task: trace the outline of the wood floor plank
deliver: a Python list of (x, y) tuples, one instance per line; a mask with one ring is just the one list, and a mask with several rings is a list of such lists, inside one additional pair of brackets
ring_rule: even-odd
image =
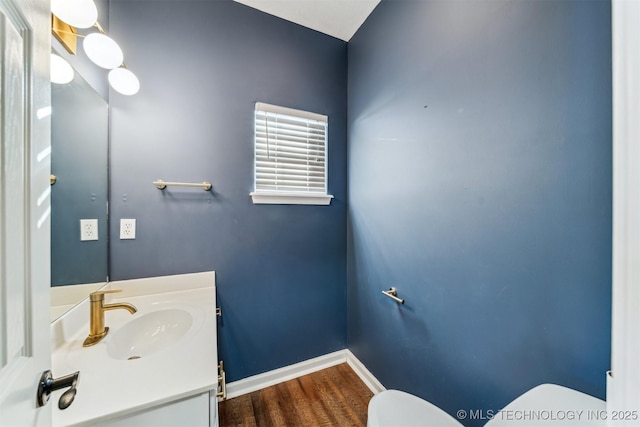
[(367, 405), (373, 394), (349, 366), (345, 363), (263, 389), (246, 395), (220, 402), (219, 407), (220, 427), (365, 427), (367, 418)]
[(341, 421), (341, 425), (365, 425), (366, 421), (362, 422), (357, 412), (360, 408), (355, 408), (351, 406), (351, 400), (349, 396), (349, 391), (347, 388), (347, 384), (341, 381), (336, 368), (319, 372), (323, 387), (324, 401), (328, 404), (330, 412), (339, 416)]
[(251, 395), (257, 426), (264, 426), (283, 427), (287, 425), (285, 421), (284, 413), (280, 402), (281, 398), (274, 386), (250, 394)]
[(316, 420), (316, 424), (320, 426), (330, 426), (335, 425), (338, 421), (334, 414), (326, 412), (328, 411), (322, 400), (321, 396), (317, 390), (317, 383), (313, 376), (308, 375), (299, 378), (303, 391), (304, 390), (307, 406), (312, 413)]
[(234, 399), (233, 405), (219, 405), (219, 418), (225, 420), (230, 425), (240, 427), (257, 427), (250, 396), (245, 394)]

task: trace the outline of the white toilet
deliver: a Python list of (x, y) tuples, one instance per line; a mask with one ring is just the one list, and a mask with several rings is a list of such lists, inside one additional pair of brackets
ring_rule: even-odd
[[(481, 415), (489, 420), (484, 427), (535, 427), (548, 426), (563, 427), (578, 426), (601, 427), (606, 425), (606, 402), (578, 391), (554, 384), (542, 384), (531, 389), (514, 400), (500, 411), (473, 414), (476, 416)], [(413, 426), (454, 427), (461, 427), (466, 418), (473, 415), (461, 408), (460, 421), (434, 405), (411, 394), (396, 390), (386, 390), (371, 398), (368, 409), (368, 427), (409, 427)]]
[(386, 390), (377, 394), (370, 400), (368, 408), (368, 414), (367, 427), (396, 427), (429, 426), (446, 426), (459, 427), (464, 426), (447, 413), (429, 402), (408, 393), (396, 390)]

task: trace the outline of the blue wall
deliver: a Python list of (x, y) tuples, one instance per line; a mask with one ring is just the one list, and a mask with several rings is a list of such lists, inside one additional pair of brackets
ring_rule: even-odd
[[(126, 65), (139, 75), (142, 89), (134, 98), (111, 93), (111, 280), (215, 270), (217, 274), (218, 299), (224, 313), (219, 334), (220, 353), (231, 381), (345, 348), (346, 342), (346, 125), (347, 50), (346, 43), (227, 0), (217, 1), (111, 1), (111, 34), (124, 48)], [(329, 115), (329, 192), (335, 196), (330, 206), (295, 206), (253, 205), (248, 193), (253, 190), (253, 113), (256, 100)], [(194, 182), (210, 180), (214, 190), (209, 193), (196, 189), (170, 189), (160, 192), (150, 183), (157, 179)], [(137, 240), (118, 240), (119, 218), (137, 218)]]
[[(611, 244), (611, 17), (609, 1), (517, 1), (383, 0), (349, 44), (348, 130), (349, 152), (348, 347), (389, 388), (401, 388), (427, 399), (454, 415), (457, 409), (499, 409), (530, 387), (546, 382), (562, 384), (604, 399), (606, 370), (610, 368)], [(395, 285), (407, 305), (399, 306), (379, 292)], [(463, 420), (470, 425), (483, 425), (485, 420)]]

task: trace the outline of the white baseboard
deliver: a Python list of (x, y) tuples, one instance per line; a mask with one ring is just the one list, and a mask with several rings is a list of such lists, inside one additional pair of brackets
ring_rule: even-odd
[(386, 389), (382, 384), (366, 367), (349, 349), (345, 350), (347, 357), (347, 363), (374, 394), (377, 394)]
[(386, 389), (349, 350), (345, 349), (311, 359), (240, 380), (228, 383), (226, 388), (228, 399), (236, 397), (256, 391), (283, 382), (293, 379), (343, 363), (348, 363), (356, 373), (374, 394)]
[(270, 371), (232, 382), (227, 385), (227, 398), (231, 398), (246, 394), (286, 381), (346, 362), (346, 357), (345, 350), (341, 350), (332, 353)]

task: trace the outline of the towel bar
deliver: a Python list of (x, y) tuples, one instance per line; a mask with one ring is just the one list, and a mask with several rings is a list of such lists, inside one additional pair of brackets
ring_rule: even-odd
[(169, 186), (193, 187), (201, 187), (206, 191), (211, 190), (212, 186), (210, 182), (195, 183), (173, 182), (168, 182), (161, 180), (157, 180), (152, 183), (159, 189), (162, 190)]

